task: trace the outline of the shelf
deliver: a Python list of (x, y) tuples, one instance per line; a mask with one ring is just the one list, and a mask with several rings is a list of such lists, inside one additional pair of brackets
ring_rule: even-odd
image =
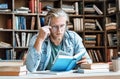
[[(43, 11), (47, 11), (48, 10), (44, 8), (47, 6), (49, 6), (55, 8), (61, 8), (64, 6), (62, 5), (67, 5), (68, 7), (72, 6), (74, 7), (73, 9), (74, 13), (70, 12), (68, 12), (68, 16), (70, 17), (71, 30), (76, 31), (83, 39), (83, 44), (84, 44), (87, 51), (89, 50), (93, 50), (97, 51), (98, 50), (101, 54), (104, 60), (104, 61), (101, 62), (108, 62), (107, 57), (107, 50), (110, 49), (120, 50), (120, 47), (118, 46), (109, 46), (108, 41), (108, 34), (116, 34), (117, 36), (117, 43), (120, 44), (119, 41), (120, 43), (119, 37), (120, 39), (120, 28), (119, 30), (120, 24), (120, 11), (116, 10), (115, 12), (108, 14), (107, 11), (108, 13), (107, 9), (111, 6), (110, 5), (112, 6), (113, 2), (115, 4), (116, 8), (118, 7), (117, 0), (36, 0), (36, 7), (32, 6), (35, 9), (30, 8), (30, 0), (11, 0), (10, 1), (2, 0), (0, 2), (3, 3), (7, 3), (8, 5), (8, 9), (12, 10), (9, 12), (0, 12), (0, 41), (3, 41), (11, 44), (12, 46), (13, 47), (3, 48), (5, 47), (0, 47), (0, 57), (1, 59), (5, 59), (6, 54), (5, 54), (7, 50), (12, 51), (17, 53), (17, 55), (24, 52), (25, 51), (27, 51), (28, 47), (27, 45), (23, 46), (22, 45), (21, 40), (22, 42), (23, 35), (21, 34), (25, 34), (26, 39), (25, 41), (29, 40), (26, 38), (30, 35), (31, 37), (29, 38), (30, 40), (33, 35), (38, 33), (40, 28), (43, 26), (40, 19), (42, 18), (43, 20), (46, 15)], [(15, 13), (15, 9), (19, 8), (20, 7), (28, 7), (31, 11), (32, 12), (24, 13)], [(117, 29), (107, 31), (105, 25), (108, 23), (112, 23), (110, 22), (115, 22), (117, 25)], [(86, 35), (92, 35), (94, 36), (89, 39), (93, 38), (95, 42), (91, 45), (90, 46), (86, 45)], [(94, 4), (96, 5), (98, 9), (102, 11), (103, 14), (99, 14), (97, 11), (99, 10), (93, 10), (93, 6)], [(17, 22), (22, 20), (23, 22), (25, 27), (20, 26), (19, 22)], [(17, 39), (17, 35), (18, 35), (20, 42), (20, 48), (18, 45)], [(87, 13), (87, 11), (85, 11), (85, 8), (90, 8)], [(74, 3), (78, 3), (78, 7), (74, 5), (76, 4)], [(78, 8), (78, 14), (76, 10), (74, 9)], [(99, 27), (99, 25), (102, 29), (101, 31)], [(115, 57), (117, 54), (117, 52), (115, 52)], [(21, 17), (23, 18), (25, 19), (21, 19)], [(77, 21), (74, 19), (78, 19)], [(98, 21), (98, 25), (97, 23), (96, 21)], [(92, 8), (93, 11), (91, 11)], [(30, 25), (34, 24), (33, 25), (33, 26)], [(79, 25), (74, 25), (77, 24)], [(71, 9), (70, 7), (69, 9)], [(40, 23), (40, 27), (39, 25)], [(43, 5), (40, 5), (41, 4)], [(33, 10), (35, 11), (32, 11)]]

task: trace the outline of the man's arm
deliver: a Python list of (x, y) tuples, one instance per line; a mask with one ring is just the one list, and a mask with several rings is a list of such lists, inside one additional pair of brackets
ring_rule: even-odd
[(37, 70), (37, 69), (39, 65), (41, 56), (40, 55), (34, 47), (34, 44), (36, 40), (37, 35), (34, 35), (30, 41), (30, 42), (29, 46), (26, 60), (25, 64), (26, 64), (28, 70), (32, 72)]
[(74, 38), (75, 42), (73, 43), (75, 43), (74, 46), (75, 46), (74, 50), (75, 48), (74, 52), (77, 53), (86, 53), (84, 54), (83, 55), (81, 60), (77, 62), (77, 64), (86, 63), (92, 63), (92, 61), (86, 50), (86, 49), (83, 44), (82, 39), (76, 32)]
[(41, 28), (40, 29), (38, 35), (34, 36), (31, 40), (29, 46), (28, 53), (26, 61), (26, 63), (28, 70), (32, 72), (37, 70), (39, 65), (41, 65), (40, 62), (41, 61), (42, 47), (43, 43), (46, 38), (50, 33), (49, 28), (50, 30), (50, 26), (45, 26)]

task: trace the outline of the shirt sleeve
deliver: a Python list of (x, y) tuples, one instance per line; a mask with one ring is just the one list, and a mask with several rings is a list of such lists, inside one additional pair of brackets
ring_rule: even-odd
[(38, 67), (40, 62), (41, 57), (40, 53), (39, 55), (38, 53), (34, 47), (34, 45), (37, 35), (35, 35), (35, 37), (34, 35), (30, 41), (27, 55), (26, 62), (27, 69), (32, 72), (37, 70)]
[(74, 52), (77, 53), (84, 53), (81, 55), (84, 55), (87, 59), (88, 63), (92, 63), (92, 61), (87, 52), (86, 49), (83, 44), (82, 39), (77, 33), (75, 33), (74, 38), (75, 41), (73, 42), (75, 43), (74, 46)]

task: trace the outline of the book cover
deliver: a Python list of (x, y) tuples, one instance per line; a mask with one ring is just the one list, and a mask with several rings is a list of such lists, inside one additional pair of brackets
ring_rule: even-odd
[(18, 33), (15, 34), (17, 45), (19, 48), (21, 46), (20, 42), (20, 38)]
[(73, 69), (74, 67), (75, 69), (76, 63), (76, 62), (80, 60), (85, 53), (83, 52), (77, 54), (73, 56), (60, 55), (60, 53), (64, 52), (63, 51), (59, 51), (59, 53), (57, 57), (55, 59), (51, 68), (51, 71), (68, 71)]
[(0, 72), (14, 72), (23, 71), (27, 71), (26, 65), (21, 65), (23, 66), (0, 66)]
[(20, 66), (24, 65), (24, 64), (23, 60), (0, 60), (0, 66)]
[(12, 71), (6, 72), (7, 71), (3, 72), (0, 71), (0, 76), (17, 76), (26, 75), (28, 73), (25, 71), (18, 72), (20, 71), (16, 72), (10, 72)]
[(31, 11), (31, 13), (35, 13), (35, 0), (30, 0), (29, 3), (29, 7)]
[(26, 40), (27, 42), (26, 37), (26, 32), (22, 32), (21, 35), (22, 33), (21, 38), (22, 47), (25, 47), (26, 45)]
[(101, 31), (103, 31), (102, 27), (97, 19), (96, 21), (95, 19), (96, 24), (100, 30)]
[(7, 29), (12, 29), (12, 19), (10, 17), (7, 21)]
[(31, 30), (34, 30), (35, 28), (35, 24), (36, 18), (33, 16), (32, 15), (31, 22)]
[(28, 33), (27, 35), (26, 46), (27, 47), (28, 47), (30, 40), (32, 36), (32, 33)]
[(80, 68), (83, 69), (109, 69), (109, 64), (107, 63), (94, 63), (90, 64), (84, 63), (80, 65)]
[(93, 7), (98, 14), (102, 15), (103, 13), (94, 3)]

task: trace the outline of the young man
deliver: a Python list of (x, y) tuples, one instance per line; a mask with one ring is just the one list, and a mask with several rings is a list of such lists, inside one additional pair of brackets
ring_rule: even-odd
[(67, 14), (61, 9), (51, 9), (48, 13), (46, 17), (45, 18), (45, 22), (46, 26), (45, 26), (40, 29), (38, 34), (34, 36), (33, 37), (30, 42), (29, 46), (28, 53), (26, 60), (26, 64), (29, 71), (34, 72), (32, 71), (49, 70), (51, 67), (52, 63), (54, 60), (57, 54), (60, 50), (65, 52), (64, 55), (68, 55), (72, 56), (78, 53), (83, 53), (82, 59), (80, 61), (76, 62), (77, 64), (86, 63), (92, 63), (92, 62), (82, 42), (82, 40), (80, 36), (76, 33), (67, 29), (67, 24), (69, 20), (69, 18)]

